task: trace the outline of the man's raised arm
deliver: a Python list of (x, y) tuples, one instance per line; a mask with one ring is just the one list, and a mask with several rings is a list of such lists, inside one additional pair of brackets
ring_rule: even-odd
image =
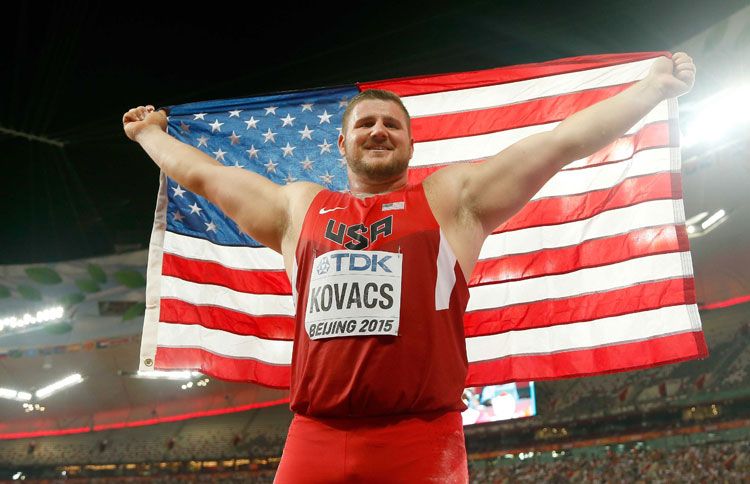
[(482, 163), (458, 167), (450, 178), (455, 190), (462, 217), (469, 216), (480, 223), (486, 235), (517, 211), (556, 173), (570, 162), (590, 155), (614, 141), (648, 113), (661, 101), (684, 94), (690, 90), (694, 82), (695, 68), (691, 58), (683, 53), (676, 53), (671, 60), (663, 56), (655, 61), (647, 77), (617, 95), (570, 116), (551, 131), (534, 135), (518, 142)]
[(136, 141), (165, 173), (187, 189), (206, 198), (218, 206), (246, 232), (259, 242), (281, 253), (282, 240), (289, 225), (290, 204), (289, 189), (276, 184), (260, 175), (244, 170), (225, 166), (199, 150), (179, 141), (166, 133), (167, 120), (164, 112), (154, 110), (153, 106), (143, 106), (129, 110), (123, 117), (123, 126), (126, 134), (131, 140)]

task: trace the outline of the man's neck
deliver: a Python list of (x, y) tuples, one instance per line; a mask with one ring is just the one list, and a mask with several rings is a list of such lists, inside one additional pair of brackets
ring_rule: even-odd
[(353, 195), (359, 198), (366, 198), (370, 196), (393, 192), (402, 189), (407, 186), (409, 180), (405, 172), (403, 175), (394, 179), (382, 181), (362, 180), (355, 176), (349, 176), (349, 192)]

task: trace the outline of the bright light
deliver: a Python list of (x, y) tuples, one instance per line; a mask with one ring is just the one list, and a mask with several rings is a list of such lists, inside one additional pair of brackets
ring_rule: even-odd
[(57, 306), (38, 311), (33, 315), (27, 313), (20, 317), (13, 316), (0, 319), (0, 332), (7, 329), (9, 330), (21, 328), (34, 324), (37, 324), (62, 318), (64, 313), (64, 308), (61, 306)]
[(20, 401), (27, 401), (31, 399), (32, 395), (26, 392), (18, 391), (6, 388), (0, 388), (0, 398), (3, 398)]
[(23, 392), (19, 391), (16, 397), (17, 400), (22, 401), (27, 401), (31, 400), (32, 396), (32, 394), (27, 392)]
[(80, 383), (84, 380), (80, 374), (76, 373), (69, 376), (36, 391), (35, 394), (37, 399), (41, 399), (45, 398), (50, 395), (63, 388), (71, 386)]
[(139, 378), (154, 379), (184, 380), (189, 380), (194, 377), (201, 376), (199, 372), (187, 370), (181, 371), (167, 371), (163, 370), (143, 371), (139, 370), (135, 376)]
[(686, 220), (685, 223), (687, 225), (694, 225), (701, 221), (702, 220), (707, 216), (708, 216), (708, 212), (704, 211)]
[(692, 234), (696, 232), (697, 229), (696, 228), (694, 225), (688, 225), (686, 228), (688, 234)]
[(707, 229), (725, 216), (726, 212), (722, 209), (720, 209), (703, 222), (701, 224), (702, 229), (705, 230)]
[(747, 114), (750, 110), (750, 85), (744, 85), (739, 87), (725, 90), (704, 100), (691, 115), (692, 120), (685, 134), (684, 146), (689, 146), (701, 143), (714, 142), (736, 129), (744, 129), (743, 124), (747, 124), (750, 120)]

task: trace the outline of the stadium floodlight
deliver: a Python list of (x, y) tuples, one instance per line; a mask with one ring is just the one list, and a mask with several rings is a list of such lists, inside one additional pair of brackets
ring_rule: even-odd
[(724, 218), (726, 214), (725, 210), (720, 209), (704, 221), (701, 224), (701, 228), (706, 231), (710, 227), (720, 222), (722, 218)]
[(138, 378), (155, 379), (184, 380), (189, 380), (202, 374), (198, 372), (188, 370), (180, 371), (167, 371), (163, 370), (141, 371), (139, 370), (134, 376)]
[(750, 121), (747, 115), (750, 110), (750, 84), (745, 84), (737, 87), (726, 89), (702, 101), (691, 115), (693, 122), (689, 124), (683, 144), (687, 147), (703, 143), (714, 142), (729, 135), (732, 131), (745, 129)]
[(0, 398), (4, 398), (12, 400), (23, 401), (29, 401), (32, 396), (30, 393), (6, 388), (0, 388)]
[(41, 400), (62, 389), (82, 382), (84, 380), (80, 374), (76, 373), (62, 379), (38, 390), (35, 393), (36, 398)]
[(19, 317), (13, 316), (0, 319), (0, 332), (7, 330), (19, 329), (31, 325), (61, 319), (64, 314), (64, 308), (61, 306), (56, 306), (37, 311), (34, 315), (27, 313)]

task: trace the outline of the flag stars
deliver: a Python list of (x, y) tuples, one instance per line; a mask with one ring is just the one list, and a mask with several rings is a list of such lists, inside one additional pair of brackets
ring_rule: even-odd
[(219, 123), (217, 118), (214, 122), (209, 124), (210, 125), (212, 130), (211, 132), (213, 133), (218, 131), (219, 133), (221, 130), (221, 126), (225, 123)]
[(275, 143), (275, 136), (277, 133), (271, 131), (270, 127), (267, 132), (263, 133), (264, 139), (264, 143), (268, 142), (269, 140), (274, 143)]
[(239, 140), (241, 136), (236, 134), (235, 131), (232, 131), (232, 133), (229, 137), (230, 140), (232, 145), (235, 145), (239, 143)]
[(312, 166), (314, 162), (312, 159), (311, 161), (307, 155), (306, 158), (299, 163), (301, 164), (303, 169), (307, 171), (311, 171), (312, 170)]
[(240, 113), (243, 111), (241, 110), (231, 110), (233, 111), (229, 111), (229, 117), (238, 117), (239, 119)]
[(207, 148), (207, 145), (208, 137), (202, 136), (197, 139), (198, 140), (198, 144), (197, 147), (206, 146)]
[(282, 127), (289, 126), (293, 126), (293, 122), (296, 118), (293, 117), (288, 113), (286, 117), (280, 119), (283, 121)]
[(318, 115), (316, 116), (320, 119), (319, 124), (327, 123), (330, 124), (330, 119), (332, 115), (327, 113), (327, 109), (326, 111), (325, 109), (322, 115)]
[(258, 120), (256, 120), (252, 115), (251, 118), (247, 120), (243, 121), (246, 123), (247, 127), (246, 129), (248, 130), (252, 128), (257, 129), (257, 126)]
[(224, 162), (224, 155), (228, 152), (225, 152), (220, 149), (217, 151), (213, 152), (217, 161), (221, 161)]
[(347, 162), (345, 158), (344, 157), (340, 157), (338, 161), (339, 161), (341, 167), (345, 167), (347, 166)]
[(300, 105), (302, 109), (302, 112), (308, 111), (312, 112), (312, 110), (314, 103), (305, 103)]
[(205, 116), (209, 113), (198, 113), (193, 115), (194, 116), (194, 120), (204, 120), (205, 122)]
[(204, 222), (204, 223), (206, 226), (206, 232), (212, 232), (217, 233), (217, 229), (216, 225), (212, 222)]
[(333, 181), (334, 175), (333, 175), (328, 172), (327, 171), (325, 175), (320, 175), (319, 177), (322, 181), (323, 183), (327, 185), (331, 185)]
[(297, 131), (301, 134), (301, 140), (307, 139), (312, 140), (311, 134), (316, 130), (310, 130), (306, 124), (304, 130)]
[(291, 175), (291, 173), (290, 172), (284, 180), (285, 184), (293, 183), (293, 182), (297, 181), (297, 179)]
[(271, 159), (269, 159), (267, 163), (262, 166), (265, 166), (267, 174), (268, 173), (276, 173), (276, 167), (279, 165), (276, 163)]
[(331, 153), (331, 148), (333, 145), (327, 142), (327, 139), (324, 139), (324, 143), (316, 145), (321, 149), (320, 154), (327, 153)]
[(279, 108), (276, 106), (271, 106), (264, 108), (265, 110), (265, 115), (271, 114), (276, 115), (276, 110)]
[(344, 97), (338, 102), (339, 109), (348, 107), (347, 106), (349, 101), (348, 100), (346, 97)]
[(258, 159), (258, 152), (261, 151), (257, 149), (253, 146), (255, 145), (251, 145), (250, 149), (246, 150), (246, 151), (251, 159), (254, 158)]
[(185, 218), (184, 217), (180, 212), (178, 209), (177, 211), (176, 211), (172, 213), (173, 217), (173, 220), (176, 222), (183, 222), (181, 221)]
[(296, 148), (292, 146), (287, 142), (286, 146), (281, 148), (284, 157), (291, 156)]
[(173, 197), (184, 197), (185, 190), (181, 188), (179, 184), (174, 187), (170, 187), (173, 191)]
[(194, 202), (194, 204), (190, 205), (189, 206), (191, 210), (190, 213), (193, 214), (199, 214), (200, 216), (200, 213), (203, 209), (197, 205), (197, 202)]
[(189, 133), (190, 131), (190, 126), (183, 122), (180, 122), (180, 129), (182, 133)]

